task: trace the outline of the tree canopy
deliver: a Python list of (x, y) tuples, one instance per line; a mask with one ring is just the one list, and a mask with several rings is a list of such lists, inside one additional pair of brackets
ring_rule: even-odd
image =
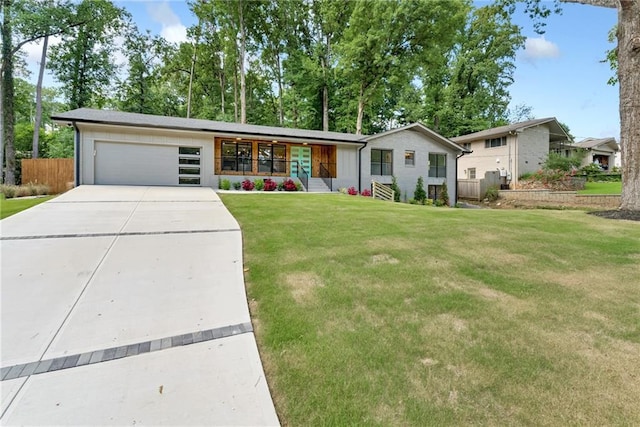
[[(436, 2), (429, 0), (368, 0), (194, 1), (188, 4), (198, 23), (188, 29), (189, 41), (173, 44), (135, 28), (128, 13), (111, 0), (2, 0), (2, 139), (6, 163), (6, 182), (13, 181), (15, 149), (14, 124), (33, 119), (24, 115), (23, 83), (13, 77), (20, 63), (19, 51), (24, 44), (56, 34), (63, 41), (47, 51), (48, 67), (60, 85), (64, 108), (105, 107), (151, 114), (194, 117), (248, 123), (371, 134), (419, 120), (448, 138), (504, 124), (518, 117), (530, 117), (531, 109), (524, 105), (508, 110), (516, 53), (524, 44), (521, 28), (512, 22), (516, 0), (499, 0), (478, 6), (467, 0)], [(624, 184), (622, 207), (640, 210), (640, 114), (636, 100), (640, 98), (640, 4), (636, 1), (600, 0), (562, 0), (618, 9), (619, 21), (616, 32), (619, 47), (608, 54), (616, 62), (620, 93), (621, 133)], [(526, 0), (523, 4), (537, 33), (544, 33), (545, 18), (561, 9), (561, 1)]]

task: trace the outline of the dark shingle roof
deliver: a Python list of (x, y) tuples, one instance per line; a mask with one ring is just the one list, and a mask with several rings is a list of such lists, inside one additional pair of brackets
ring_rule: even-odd
[(72, 122), (123, 125), (127, 126), (212, 132), (239, 135), (254, 135), (259, 136), (316, 140), (353, 143), (364, 143), (365, 136), (345, 133), (266, 126), (223, 122), (197, 119), (161, 116), (105, 110), (82, 108), (50, 116), (54, 121), (68, 123)]
[(509, 134), (510, 132), (514, 132), (543, 124), (549, 123), (554, 127), (551, 129), (550, 140), (568, 139), (568, 136), (559, 124), (554, 116), (549, 118), (536, 119), (502, 126), (488, 129), (481, 131), (465, 135), (451, 138), (450, 139), (459, 144), (472, 141), (496, 137)]
[(417, 122), (402, 127), (365, 137), (365, 141), (370, 141), (384, 136), (403, 131), (409, 130), (419, 132), (448, 147), (463, 152), (470, 153), (471, 151), (464, 148), (453, 141), (441, 135), (422, 124), (422, 123)]
[(582, 148), (592, 148), (603, 145), (606, 145), (617, 150), (619, 149), (618, 145), (614, 137), (608, 137), (606, 138), (587, 138), (581, 141), (576, 143), (575, 145)]

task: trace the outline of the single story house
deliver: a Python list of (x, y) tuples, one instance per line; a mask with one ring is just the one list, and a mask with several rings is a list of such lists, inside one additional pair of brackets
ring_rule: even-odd
[(482, 179), (487, 172), (498, 171), (504, 184), (514, 186), (518, 183), (519, 177), (527, 173), (533, 173), (540, 169), (541, 164), (545, 161), (550, 151), (559, 151), (563, 147), (571, 145), (571, 139), (555, 117), (536, 119), (489, 129), (450, 139), (473, 153), (464, 156), (459, 161), (457, 179)]
[(236, 180), (270, 178), (279, 181), (291, 177), (304, 183), (307, 191), (336, 191), (339, 187), (371, 188), (372, 179), (389, 185), (393, 174), (404, 195), (412, 197), (418, 177), (422, 175), (432, 196), (436, 196), (441, 185), (446, 179), (451, 203), (456, 202), (456, 160), (467, 151), (450, 140), (439, 135), (419, 123), (371, 136), (181, 118), (82, 108), (54, 115), (52, 119), (58, 124), (72, 126), (75, 130), (75, 184), (155, 185), (202, 186), (217, 188), (221, 179)]
[(587, 138), (574, 144), (575, 147), (584, 149), (588, 152), (583, 159), (581, 166), (586, 166), (592, 163), (597, 165), (604, 170), (609, 170), (615, 166), (616, 157), (620, 150), (619, 146), (614, 137), (610, 137), (606, 138)]

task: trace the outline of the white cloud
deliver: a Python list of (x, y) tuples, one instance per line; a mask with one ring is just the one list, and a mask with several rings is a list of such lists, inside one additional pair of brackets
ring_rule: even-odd
[(180, 19), (173, 11), (167, 1), (161, 2), (148, 2), (147, 9), (149, 15), (154, 21), (160, 23), (162, 27), (160, 34), (166, 41), (173, 43), (178, 43), (187, 41), (186, 27), (181, 23)]
[(524, 55), (526, 59), (533, 60), (548, 58), (555, 58), (560, 56), (560, 50), (555, 43), (548, 41), (542, 36), (535, 38), (527, 38), (525, 42), (525, 48)]
[[(40, 62), (42, 53), (42, 47), (43, 39), (38, 39), (38, 40), (24, 45), (21, 50), (27, 54), (26, 60), (29, 66), (34, 66), (37, 68)], [(61, 38), (59, 36), (49, 37), (48, 44), (48, 49), (57, 44), (61, 42)]]

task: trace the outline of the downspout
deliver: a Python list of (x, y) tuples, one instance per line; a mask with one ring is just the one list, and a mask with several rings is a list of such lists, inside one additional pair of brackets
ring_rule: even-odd
[(73, 121), (72, 125), (75, 131), (74, 140), (74, 155), (75, 159), (74, 164), (74, 186), (76, 187), (80, 185), (80, 160), (81, 156), (80, 147), (80, 131), (75, 121)]
[[(456, 184), (454, 188), (454, 206), (457, 205), (458, 201), (458, 186), (457, 188), (458, 180), (457, 176), (458, 170), (458, 160), (466, 154), (468, 153), (462, 150), (461, 154), (456, 156), (455, 169), (455, 184)], [(470, 151), (469, 154), (473, 153), (473, 151)]]
[(358, 190), (360, 194), (362, 190), (362, 185), (361, 180), (362, 176), (361, 171), (361, 152), (367, 145), (367, 141), (363, 141), (364, 145), (359, 148), (358, 151)]

